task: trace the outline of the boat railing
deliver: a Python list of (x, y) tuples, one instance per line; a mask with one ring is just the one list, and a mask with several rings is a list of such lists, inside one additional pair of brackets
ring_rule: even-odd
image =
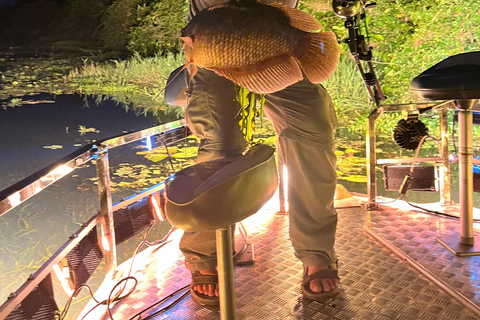
[[(17, 290), (11, 293), (6, 302), (0, 306), (0, 319), (17, 319), (18, 315), (23, 314), (22, 308), (26, 307), (30, 308), (28, 313), (40, 314), (34, 319), (51, 319), (52, 312), (48, 312), (49, 308), (56, 309), (52, 291), (51, 272), (69, 255), (81, 260), (87, 254), (94, 253), (95, 258), (93, 262), (95, 269), (103, 259), (105, 263), (105, 273), (108, 274), (116, 268), (117, 262), (114, 212), (120, 211), (130, 205), (158, 192), (164, 188), (164, 181), (112, 205), (108, 154), (111, 149), (143, 139), (156, 139), (166, 146), (179, 141), (191, 135), (184, 119), (142, 130), (96, 141), (84, 146), (0, 192), (0, 217), (76, 169), (84, 166), (90, 162), (95, 161), (98, 184), (98, 190), (100, 209), (74, 233), (69, 238), (35, 273), (31, 274), (25, 283)], [(100, 224), (101, 242), (97, 238), (97, 224)], [(144, 229), (133, 228), (132, 232), (137, 233)]]
[(439, 130), (441, 138), (439, 145), (439, 156), (435, 157), (419, 158), (415, 159), (416, 163), (427, 162), (434, 162), (440, 164), (439, 189), (441, 197), (441, 202), (446, 204), (451, 202), (450, 177), (450, 170), (448, 148), (448, 126), (447, 111), (453, 101), (444, 101), (437, 103), (414, 103), (406, 104), (384, 105), (377, 108), (368, 116), (366, 129), (367, 185), (367, 193), (368, 201), (367, 206), (370, 210), (378, 208), (376, 201), (377, 192), (376, 169), (376, 165), (395, 164), (410, 164), (415, 161), (413, 158), (404, 159), (396, 157), (392, 159), (377, 159), (376, 152), (376, 143), (375, 124), (382, 114), (400, 112), (418, 114), (425, 111), (438, 111), (439, 121)]

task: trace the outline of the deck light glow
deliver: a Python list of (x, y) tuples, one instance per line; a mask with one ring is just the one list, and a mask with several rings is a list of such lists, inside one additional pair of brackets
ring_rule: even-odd
[(101, 237), (101, 242), (102, 246), (105, 251), (110, 251), (110, 247), (107, 239), (103, 234)]
[(20, 196), (20, 192), (16, 191), (18, 192), (16, 192), (8, 197), (8, 199), (10, 203), (11, 206), (14, 207), (18, 205), (22, 202)]
[(69, 278), (69, 268), (65, 267), (61, 269), (59, 265), (55, 264), (53, 267), (54, 272), (60, 283), (63, 289), (68, 296), (71, 297), (74, 291), (74, 289), (70, 287), (70, 285), (67, 279)]
[(161, 221), (165, 221), (165, 218), (154, 196), (152, 196), (151, 195), (150, 200), (154, 208), (154, 212), (156, 219), (160, 220)]
[(151, 136), (150, 136), (146, 138), (146, 147), (150, 152), (152, 149), (152, 147)]
[(75, 169), (71, 167), (66, 165), (62, 165), (58, 167), (57, 167), (39, 180), (44, 181), (55, 181), (73, 171)]

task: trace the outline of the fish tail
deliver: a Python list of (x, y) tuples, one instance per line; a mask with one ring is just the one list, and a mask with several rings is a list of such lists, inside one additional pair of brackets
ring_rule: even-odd
[(307, 34), (308, 49), (296, 57), (303, 71), (309, 80), (313, 83), (320, 83), (330, 77), (335, 71), (339, 62), (340, 51), (336, 36), (333, 32), (322, 32), (320, 33), (311, 33)]

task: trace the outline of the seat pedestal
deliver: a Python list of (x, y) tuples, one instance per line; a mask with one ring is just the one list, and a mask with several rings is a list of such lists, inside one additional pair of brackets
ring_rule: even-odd
[(452, 241), (452, 236), (440, 236), (436, 239), (448, 248), (447, 249), (457, 255), (480, 255), (474, 244), (480, 240), (475, 238), (473, 232), (473, 188), (472, 153), (472, 128), (473, 122), (472, 109), (480, 102), (480, 79), (478, 75), (480, 71), (480, 51), (459, 54), (447, 58), (428, 69), (412, 80), (410, 89), (423, 99), (432, 101), (447, 100), (453, 100), (460, 111), (458, 116), (459, 124), (459, 179), (460, 201), (460, 229), (457, 235), (457, 241)]
[(478, 100), (471, 99), (469, 100), (455, 100), (456, 104), (460, 111), (458, 115), (459, 131), (459, 191), (460, 213), (460, 229), (452, 235), (441, 235), (436, 238), (443, 245), (452, 253), (458, 256), (465, 256), (480, 255), (480, 236), (475, 237), (473, 230), (473, 171), (472, 160), (473, 156), (472, 147), (472, 128), (473, 122), (472, 107), (478, 103)]
[(219, 284), (220, 304), (220, 313), (221, 319), (235, 319), (234, 289), (233, 278), (233, 263), (232, 240), (231, 226), (230, 226), (219, 229), (216, 230), (217, 262)]
[(266, 145), (256, 144), (245, 154), (236, 158), (222, 159), (199, 163), (178, 172), (166, 181), (165, 194), (165, 208), (166, 216), (171, 224), (188, 232), (215, 231), (216, 235), (217, 262), (219, 286), (220, 315), (222, 320), (235, 320), (235, 306), (233, 276), (233, 256), (232, 225), (250, 216), (259, 210), (273, 195), (278, 187), (278, 175), (275, 162), (274, 149)]

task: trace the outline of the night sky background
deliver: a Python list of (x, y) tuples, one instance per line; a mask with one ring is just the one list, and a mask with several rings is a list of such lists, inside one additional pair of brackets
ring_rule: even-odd
[(11, 4), (14, 4), (15, 2), (15, 0), (0, 0), (0, 6)]
[(110, 0), (0, 0), (0, 47), (17, 46), (34, 48), (45, 47), (60, 41), (77, 41), (81, 43), (83, 47), (90, 45), (92, 47), (98, 44), (98, 31), (101, 24), (101, 15), (111, 2)]

